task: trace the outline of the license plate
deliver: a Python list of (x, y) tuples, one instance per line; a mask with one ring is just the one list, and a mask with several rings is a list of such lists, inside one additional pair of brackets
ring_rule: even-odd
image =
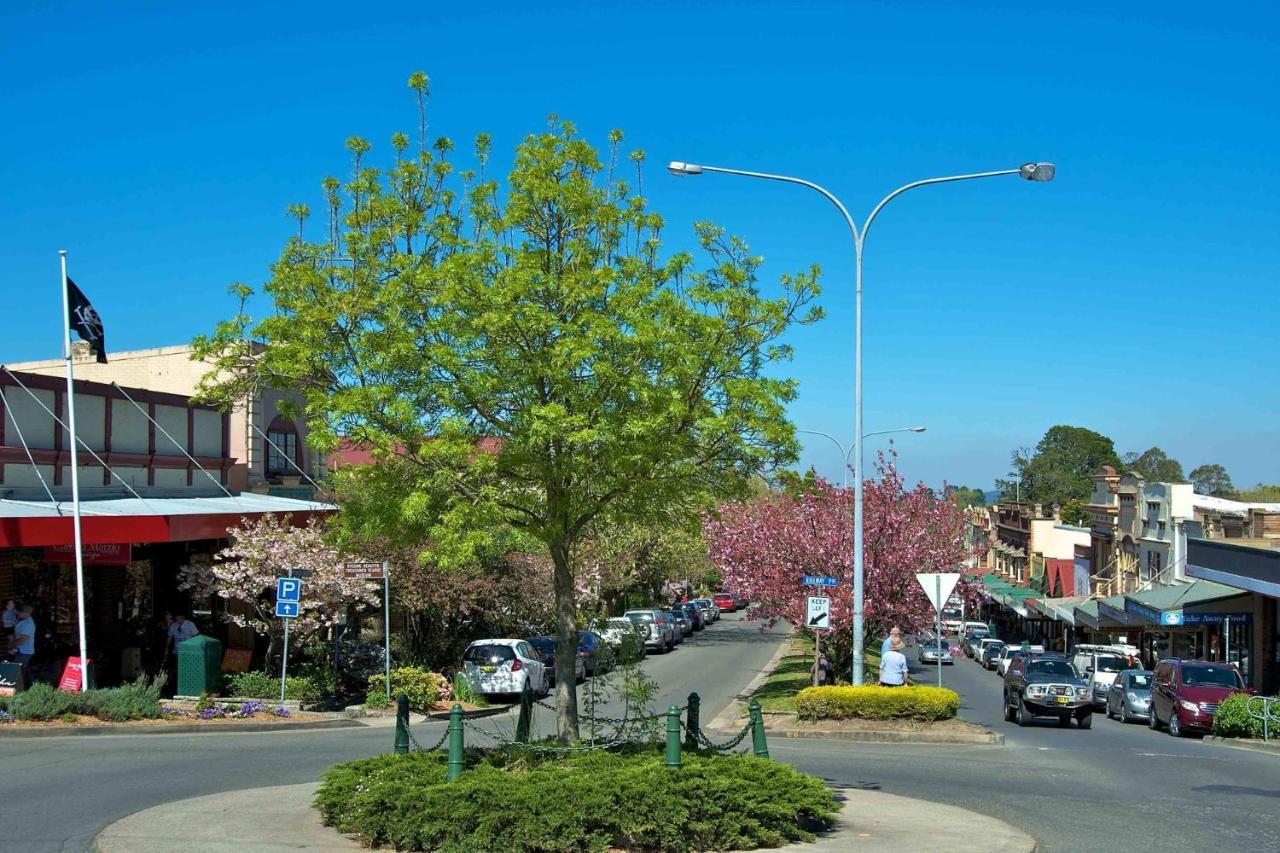
[(1069, 700), (1068, 697), (1062, 696), (1057, 697), (1057, 704), (1068, 704)]
[(483, 672), (488, 673), (492, 673), (496, 671), (497, 667), (493, 665), (484, 665), (478, 668)]

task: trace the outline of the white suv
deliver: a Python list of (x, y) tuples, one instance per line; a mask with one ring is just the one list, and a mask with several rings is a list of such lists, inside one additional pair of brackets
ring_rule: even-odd
[(638, 609), (625, 611), (624, 616), (640, 628), (644, 633), (645, 646), (665, 654), (674, 647), (676, 626), (663, 610), (655, 609)]

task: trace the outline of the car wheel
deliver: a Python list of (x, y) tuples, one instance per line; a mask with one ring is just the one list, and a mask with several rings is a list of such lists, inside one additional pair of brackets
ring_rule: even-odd
[(1092, 720), (1093, 714), (1090, 712), (1078, 718), (1077, 724), (1080, 729), (1090, 729), (1092, 725)]
[(1006, 691), (1004, 702), (1004, 718), (1006, 722), (1014, 722), (1014, 711), (1011, 705)]
[(1176, 738), (1182, 737), (1182, 732), (1176, 709), (1175, 709), (1168, 722), (1168, 733), (1172, 736)]
[(1126, 724), (1130, 722), (1130, 717), (1126, 703), (1122, 702), (1120, 706), (1119, 719), (1122, 724)]
[(1151, 704), (1148, 720), (1149, 728), (1153, 731), (1159, 731), (1160, 725), (1158, 717), (1155, 708), (1154, 703)]
[(1069, 727), (1071, 718), (1069, 714), (1059, 715), (1058, 723), (1060, 727)]
[(1031, 724), (1033, 720), (1033, 716), (1027, 707), (1025, 701), (1019, 699), (1017, 707), (1017, 722), (1019, 726), (1026, 726)]

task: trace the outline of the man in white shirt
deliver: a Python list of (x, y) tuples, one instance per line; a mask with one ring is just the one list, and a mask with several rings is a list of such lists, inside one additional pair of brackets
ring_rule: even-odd
[(180, 611), (174, 614), (174, 621), (168, 628), (167, 655), (176, 656), (178, 647), (182, 642), (200, 634), (195, 624), (186, 618), (186, 614)]
[(908, 681), (908, 664), (905, 656), (901, 651), (904, 645), (900, 639), (895, 638), (891, 640), (890, 650), (882, 656), (880, 672), (880, 685), (887, 687), (905, 686)]
[(32, 617), (32, 607), (27, 603), (18, 608), (13, 638), (9, 642), (9, 660), (21, 664), (23, 668), (24, 680), (29, 682), (28, 664), (34, 655), (36, 627)]

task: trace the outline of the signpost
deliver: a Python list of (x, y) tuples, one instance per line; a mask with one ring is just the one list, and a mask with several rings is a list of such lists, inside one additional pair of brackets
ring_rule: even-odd
[(941, 612), (961, 576), (959, 573), (916, 573), (917, 580), (924, 590), (935, 610), (937, 653), (937, 673), (938, 685), (942, 687), (942, 661), (943, 645), (941, 619)]
[(382, 579), (384, 584), (384, 654), (385, 686), (387, 698), (391, 699), (390, 648), (389, 572), (389, 564), (386, 560), (382, 562), (355, 562), (344, 564), (344, 575), (349, 578), (367, 580)]
[(821, 657), (821, 631), (830, 629), (830, 598), (822, 596), (810, 596), (807, 600), (806, 627), (814, 631), (815, 639), (815, 661), (813, 677), (814, 686), (818, 686), (821, 673), (820, 661)]
[(290, 620), (299, 616), (300, 602), (301, 580), (293, 577), (293, 570), (289, 569), (289, 577), (277, 578), (276, 603), (276, 614), (278, 618), (284, 619), (284, 631), (280, 694), (280, 701), (282, 704), (285, 700)]

